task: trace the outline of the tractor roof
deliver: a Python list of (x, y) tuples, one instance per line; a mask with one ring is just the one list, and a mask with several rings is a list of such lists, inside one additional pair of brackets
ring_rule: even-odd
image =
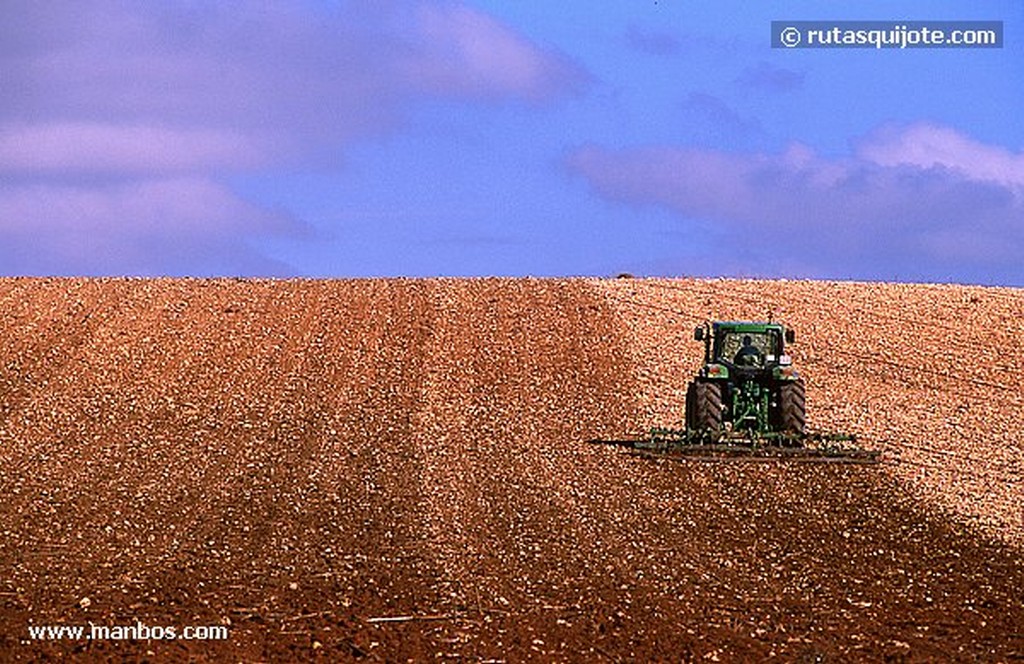
[(756, 321), (716, 321), (712, 323), (715, 330), (719, 330), (723, 329), (728, 330), (758, 332), (763, 332), (769, 330), (781, 330), (784, 326), (780, 323), (776, 322)]

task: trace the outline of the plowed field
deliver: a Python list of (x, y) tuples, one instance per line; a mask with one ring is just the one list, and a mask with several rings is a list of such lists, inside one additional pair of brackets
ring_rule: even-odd
[[(78, 654), (94, 660), (189, 659), (200, 661), (408, 660), (497, 661), (747, 661), (1024, 660), (1024, 355), (1024, 292), (1012, 289), (810, 282), (666, 280), (429, 280), (267, 281), (0, 279), (0, 653), (16, 662)], [(770, 312), (798, 332), (791, 354), (807, 380), (811, 427), (852, 431), (887, 454), (880, 466), (650, 460), (586, 441), (678, 422), (687, 381), (701, 361), (691, 328), (706, 318), (762, 318)], [(33, 639), (29, 627), (78, 626), (226, 626), (227, 640)]]

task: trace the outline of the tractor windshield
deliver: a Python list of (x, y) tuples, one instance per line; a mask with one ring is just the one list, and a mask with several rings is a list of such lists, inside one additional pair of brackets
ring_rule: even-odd
[(730, 363), (748, 366), (763, 366), (767, 363), (773, 363), (778, 361), (778, 351), (780, 347), (778, 332), (771, 330), (763, 332), (729, 331), (721, 334), (718, 345), (717, 357)]

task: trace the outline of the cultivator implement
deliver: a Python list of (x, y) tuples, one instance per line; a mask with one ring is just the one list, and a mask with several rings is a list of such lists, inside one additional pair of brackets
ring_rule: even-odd
[(810, 432), (800, 435), (789, 433), (757, 433), (752, 431), (734, 432), (700, 432), (676, 429), (656, 428), (651, 430), (648, 436), (617, 440), (592, 439), (591, 443), (616, 445), (628, 448), (637, 455), (647, 457), (672, 457), (701, 461), (747, 460), (752, 461), (791, 461), (817, 463), (874, 464), (881, 461), (881, 452), (858, 447), (855, 435)]

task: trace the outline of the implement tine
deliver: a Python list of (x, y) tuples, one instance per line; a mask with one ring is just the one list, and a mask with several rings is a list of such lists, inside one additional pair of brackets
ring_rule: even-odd
[[(849, 434), (810, 432), (802, 435), (780, 432), (760, 433), (752, 432), (698, 432), (682, 429), (656, 428), (651, 430), (649, 436), (620, 440), (593, 440), (589, 442), (619, 445), (631, 448), (635, 454), (650, 458), (665, 457), (706, 461), (748, 460), (757, 461), (794, 461), (808, 463), (878, 464), (881, 460), (881, 451), (867, 450), (855, 446), (856, 436)], [(816, 443), (812, 447), (806, 443)]]

